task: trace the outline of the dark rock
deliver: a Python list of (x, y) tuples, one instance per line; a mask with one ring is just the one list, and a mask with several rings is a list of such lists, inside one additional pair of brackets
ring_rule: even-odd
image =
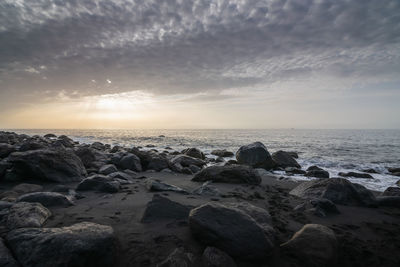
[(171, 163), (174, 164), (179, 164), (183, 167), (189, 167), (190, 165), (194, 165), (200, 167), (204, 166), (206, 163), (206, 162), (200, 159), (191, 157), (186, 155), (178, 155), (171, 159)]
[(275, 163), (272, 158), (266, 147), (260, 142), (256, 142), (251, 144), (240, 147), (236, 154), (237, 163), (242, 164), (249, 165), (255, 168), (263, 168), (269, 170), (275, 167)]
[(147, 166), (147, 169), (150, 170), (160, 171), (169, 167), (169, 163), (167, 159), (163, 157), (159, 156), (153, 156), (149, 162)]
[(122, 157), (118, 165), (121, 169), (125, 170), (126, 169), (134, 171), (141, 172), (142, 170), (141, 159), (137, 156), (135, 154), (129, 153), (128, 154)]
[(233, 157), (234, 155), (234, 153), (226, 150), (224, 149), (222, 150), (214, 150), (210, 153), (213, 155), (220, 157)]
[(285, 170), (286, 173), (291, 174), (296, 174), (305, 175), (307, 172), (301, 169), (299, 169), (295, 167), (286, 167)]
[(388, 187), (382, 194), (382, 196), (400, 196), (400, 188), (398, 187)]
[(281, 249), (283, 253), (292, 256), (299, 261), (302, 265), (307, 266), (314, 267), (329, 266), (335, 262), (337, 257), (337, 251), (338, 243), (334, 232), (329, 228), (325, 226), (316, 224), (306, 224), (302, 229), (295, 233), (293, 237), (287, 242), (281, 245)]
[(56, 138), (58, 137), (54, 134), (50, 134), (52, 133), (44, 135), (45, 138)]
[(114, 180), (109, 177), (102, 175), (95, 175), (85, 179), (80, 183), (78, 185), (76, 189), (78, 191), (87, 191), (91, 190), (96, 191), (110, 193), (115, 193), (119, 191), (120, 187), (120, 183)]
[(282, 151), (277, 151), (272, 154), (272, 158), (276, 164), (277, 167), (283, 167), (281, 168), (292, 167), (301, 168), (301, 167), (297, 162), (288, 152)]
[(229, 160), (224, 164), (227, 165), (235, 165), (239, 163), (235, 160)]
[(318, 167), (314, 166), (315, 168), (310, 167), (309, 169), (308, 167), (306, 174), (304, 175), (310, 177), (323, 178), (328, 178), (330, 177), (329, 172), (322, 169)]
[(396, 195), (398, 196), (380, 196), (376, 197), (377, 202), (378, 206), (382, 206), (395, 207), (400, 208), (400, 196)]
[(274, 237), (275, 233), (271, 225), (271, 217), (267, 211), (245, 202), (240, 203), (225, 203), (224, 205), (217, 203), (208, 203), (192, 210), (189, 216), (189, 224), (192, 234), (201, 242), (206, 245), (214, 246), (226, 252), (232, 256), (246, 260), (258, 260), (266, 258), (272, 251), (274, 247)]
[(217, 163), (225, 162), (224, 158), (222, 157), (217, 157), (215, 161)]
[(362, 170), (362, 172), (366, 173), (370, 173), (377, 174), (378, 173), (375, 169), (371, 168), (367, 169)]
[(90, 147), (97, 150), (103, 151), (107, 148), (106, 147), (103, 143), (99, 142), (95, 142), (91, 144)]
[(17, 185), (12, 188), (12, 191), (14, 191), (21, 194), (35, 192), (42, 191), (43, 187), (40, 185), (34, 184), (22, 183), (18, 185)]
[(185, 190), (179, 187), (169, 184), (161, 182), (151, 179), (147, 179), (146, 184), (147, 189), (150, 191), (155, 192), (170, 191), (180, 193), (187, 194), (189, 193)]
[(192, 181), (201, 182), (209, 181), (225, 183), (242, 183), (253, 184), (257, 185), (261, 183), (261, 177), (252, 167), (243, 165), (236, 165), (218, 166), (214, 165), (216, 166), (211, 166), (204, 169), (195, 175)]
[(9, 230), (13, 229), (29, 227), (41, 227), (51, 215), (50, 211), (39, 203), (32, 203), (21, 202), (13, 204), (6, 212), (7, 215), (1, 217), (1, 225), (5, 225)]
[(292, 157), (296, 159), (299, 158), (298, 153), (294, 151), (287, 151), (289, 152), (285, 152), (287, 153)]
[(215, 186), (210, 185), (211, 181), (207, 181), (209, 182), (206, 182), (201, 186), (195, 189), (192, 193), (197, 195), (210, 196), (220, 196), (221, 193), (220, 192)]
[(400, 168), (388, 168), (388, 171), (391, 173), (400, 173)]
[(89, 266), (94, 266), (103, 267), (114, 266), (116, 258), (116, 241), (113, 230), (110, 226), (106, 226), (87, 222), (82, 222), (68, 227), (56, 228), (27, 228), (14, 230), (7, 234), (6, 240), (17, 259), (23, 266), (41, 267), (68, 266), (84, 267)]
[(373, 206), (377, 204), (374, 196), (369, 190), (362, 186), (358, 184), (354, 184), (347, 180), (342, 178), (332, 178), (330, 179), (320, 179), (302, 183), (293, 189), (290, 193), (292, 195), (307, 199), (322, 198), (328, 199), (336, 204), (350, 205)]
[(63, 185), (57, 185), (53, 187), (51, 191), (52, 192), (65, 193), (69, 193), (71, 189), (67, 186)]
[(99, 169), (99, 173), (104, 175), (108, 175), (112, 173), (117, 172), (118, 170), (115, 165), (111, 164), (108, 164), (103, 166)]
[(195, 165), (190, 165), (189, 167), (192, 173), (196, 173), (202, 170), (201, 169), (201, 168)]
[(399, 176), (400, 178), (400, 172), (396, 172), (398, 173), (391, 173), (391, 175), (395, 176)]
[(142, 218), (141, 222), (145, 223), (149, 223), (162, 220), (187, 220), (190, 211), (193, 207), (180, 204), (169, 199), (165, 197), (160, 196), (156, 194), (153, 198), (147, 205)]
[(328, 199), (322, 198), (316, 198), (318, 199), (314, 199), (310, 200), (310, 203), (316, 208), (320, 210), (325, 214), (330, 214), (330, 213), (334, 214), (338, 214), (340, 213), (336, 206), (333, 202)]
[(75, 142), (70, 138), (64, 135), (62, 135), (58, 137), (57, 141), (63, 145), (64, 147), (69, 148), (73, 148), (75, 144)]
[(80, 159), (72, 151), (60, 149), (55, 150), (47, 149), (42, 150), (36, 150), (24, 152), (14, 152), (8, 157), (8, 161), (14, 165), (13, 168), (15, 172), (19, 177), (26, 178), (26, 177), (57, 182), (69, 182), (80, 181), (86, 174), (86, 170)]
[(74, 204), (68, 197), (62, 194), (54, 192), (36, 192), (32, 193), (24, 194), (17, 199), (17, 202), (28, 202), (39, 203), (46, 207), (59, 206), (66, 207), (70, 206)]
[(108, 176), (114, 179), (119, 179), (129, 181), (134, 177), (124, 172), (118, 172), (120, 171), (112, 173)]
[(181, 169), (181, 172), (184, 174), (188, 174), (189, 175), (193, 174), (192, 170), (188, 167), (185, 167)]
[(193, 266), (194, 262), (194, 256), (192, 253), (188, 252), (182, 247), (178, 248), (176, 248), (163, 262), (159, 263), (156, 267), (189, 267)]
[(184, 150), (183, 149), (182, 154), (184, 154), (191, 157), (200, 159), (204, 160), (205, 158), (205, 156), (203, 152), (196, 148), (188, 148)]
[(361, 173), (351, 172), (345, 173), (343, 172), (339, 172), (338, 175), (344, 177), (349, 177), (360, 178), (373, 179), (373, 176), (369, 175), (371, 174), (365, 173)]
[(32, 140), (25, 142), (19, 147), (18, 151), (23, 152), (33, 150), (45, 149), (47, 146), (42, 143), (37, 142)]
[(3, 239), (1, 237), (0, 240), (0, 266), (5, 267), (19, 267), (19, 265), (15, 259), (14, 258), (12, 254), (6, 246)]
[(98, 169), (98, 167), (104, 165), (107, 159), (107, 158), (104, 153), (101, 152), (95, 149), (88, 147), (80, 147), (76, 149), (75, 154), (79, 157), (86, 168), (93, 168)]
[(202, 262), (204, 267), (236, 267), (236, 265), (234, 261), (228, 254), (221, 250), (214, 247), (207, 247), (204, 251), (202, 257)]
[(10, 154), (16, 151), (17, 151), (16, 147), (12, 145), (4, 143), (0, 143), (0, 159), (5, 158)]
[(307, 171), (322, 170), (323, 170), (323, 169), (317, 166), (313, 165), (309, 167), (308, 166)]

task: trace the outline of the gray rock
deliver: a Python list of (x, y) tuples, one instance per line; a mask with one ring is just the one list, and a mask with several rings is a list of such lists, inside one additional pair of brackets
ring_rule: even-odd
[(0, 211), (4, 209), (7, 209), (11, 207), (14, 203), (12, 202), (4, 201), (0, 201)]
[(120, 171), (112, 173), (108, 176), (114, 179), (119, 179), (129, 181), (133, 178), (132, 176), (124, 172), (118, 172)]
[(304, 175), (310, 177), (323, 178), (328, 178), (330, 177), (329, 172), (317, 167), (315, 168), (311, 168), (313, 169), (308, 168), (306, 174)]
[(126, 169), (134, 171), (141, 172), (142, 171), (142, 167), (140, 158), (134, 154), (130, 153), (128, 153), (128, 154), (122, 157), (118, 165), (121, 169), (125, 170)]
[(251, 144), (240, 147), (236, 154), (237, 163), (242, 164), (249, 165), (255, 168), (263, 168), (268, 170), (273, 168), (276, 165), (266, 147), (260, 142), (256, 142)]
[(192, 210), (189, 216), (189, 224), (192, 234), (203, 244), (216, 247), (228, 253), (229, 255), (246, 260), (258, 260), (266, 258), (271, 253), (274, 248), (274, 237), (275, 233), (271, 225), (271, 217), (267, 211), (245, 202), (240, 203), (225, 203), (224, 205), (217, 203), (208, 203)]
[(388, 171), (391, 173), (400, 173), (400, 168), (388, 168)]
[(400, 208), (400, 196), (379, 196), (377, 197), (376, 198), (378, 207), (379, 206), (395, 207)]
[(192, 173), (196, 173), (202, 170), (201, 169), (201, 168), (195, 165), (190, 165), (189, 168), (190, 169)]
[(153, 156), (147, 166), (147, 169), (150, 170), (160, 171), (169, 167), (169, 163), (167, 159), (160, 156)]
[(79, 157), (86, 168), (91, 168), (98, 169), (98, 167), (104, 165), (107, 160), (107, 158), (105, 154), (97, 150), (90, 147), (84, 146), (85, 147), (80, 147), (76, 149), (75, 154)]
[(209, 182), (206, 182), (202, 185), (194, 190), (193, 191), (192, 193), (197, 195), (210, 196), (220, 196), (221, 194), (219, 190), (214, 186), (210, 185), (211, 181), (207, 181)]
[(177, 202), (172, 201), (169, 199), (156, 194), (150, 202), (146, 206), (141, 222), (145, 223), (149, 223), (162, 220), (187, 220), (190, 211), (193, 207), (181, 204)]
[(307, 199), (322, 198), (328, 199), (336, 204), (351, 205), (372, 206), (376, 205), (376, 201), (374, 196), (369, 190), (362, 186), (358, 184), (354, 184), (347, 180), (342, 178), (332, 178), (330, 179), (320, 179), (302, 183), (293, 189), (290, 193), (292, 195)]
[(194, 256), (192, 253), (188, 252), (182, 247), (178, 248), (176, 248), (164, 261), (156, 265), (158, 267), (189, 267), (193, 266), (194, 262)]
[(6, 226), (9, 229), (14, 229), (28, 227), (41, 227), (51, 215), (50, 211), (39, 203), (32, 203), (20, 202), (13, 205), (6, 211), (6, 215), (2, 216), (1, 224)]
[(243, 165), (234, 165), (218, 166), (214, 165), (206, 168), (201, 171), (195, 175), (192, 181), (201, 182), (209, 181), (225, 183), (242, 183), (253, 184), (257, 185), (261, 183), (261, 178), (259, 174), (252, 167)]
[(287, 242), (281, 245), (281, 249), (283, 252), (295, 257), (298, 260), (305, 266), (315, 267), (330, 266), (336, 261), (337, 253), (337, 248), (338, 246), (336, 237), (333, 231), (329, 228), (325, 226), (316, 224), (306, 224), (302, 229), (295, 233), (293, 237)]
[(180, 193), (187, 194), (189, 193), (185, 190), (181, 188), (174, 185), (169, 184), (161, 182), (151, 179), (147, 179), (146, 184), (147, 189), (152, 192), (157, 192), (170, 191)]
[(322, 217), (324, 217), (328, 214), (338, 214), (340, 213), (336, 206), (333, 202), (328, 199), (323, 198), (320, 198), (316, 199), (311, 199), (310, 202), (314, 207), (314, 208), (318, 210), (319, 214), (323, 214), (324, 216)]
[(272, 158), (275, 162), (278, 168), (279, 167), (286, 168), (286, 167), (290, 167), (301, 168), (301, 167), (296, 160), (292, 157), (290, 153), (283, 151), (277, 151), (272, 154)]
[(191, 157), (200, 159), (204, 160), (205, 158), (205, 156), (203, 152), (196, 148), (188, 148), (184, 150), (183, 149), (182, 154), (184, 154)]
[(373, 179), (373, 176), (369, 175), (371, 174), (365, 173), (348, 172), (347, 173), (341, 172), (339, 172), (338, 175), (343, 177), (347, 177), (360, 178)]
[(87, 191), (91, 190), (96, 191), (110, 193), (115, 193), (119, 191), (120, 187), (120, 183), (114, 180), (109, 177), (102, 175), (95, 175), (85, 179), (80, 183), (78, 185), (76, 189), (78, 191)]
[(23, 152), (33, 150), (45, 149), (48, 145), (46, 145), (40, 142), (38, 142), (34, 140), (30, 140), (21, 144), (21, 145), (18, 150), (18, 151)]
[(75, 144), (75, 142), (70, 138), (64, 135), (62, 135), (58, 137), (57, 141), (63, 145), (64, 147), (69, 148), (73, 148)]
[(34, 184), (22, 183), (18, 185), (17, 185), (12, 188), (12, 191), (23, 194), (24, 193), (28, 193), (41, 191), (44, 188), (40, 185)]
[(227, 149), (222, 149), (224, 150), (214, 150), (210, 153), (213, 155), (220, 157), (233, 157), (234, 155), (234, 153), (226, 150)]
[(74, 204), (70, 198), (62, 194), (55, 192), (35, 192), (31, 193), (25, 194), (17, 198), (17, 202), (29, 202), (34, 203), (36, 202), (41, 204), (46, 207), (60, 206), (64, 207), (68, 207), (74, 205)]
[(183, 167), (189, 167), (190, 165), (194, 165), (200, 167), (204, 166), (206, 163), (206, 162), (200, 159), (191, 157), (186, 155), (178, 155), (171, 159), (171, 163), (174, 164), (179, 164)]
[(18, 267), (19, 265), (15, 259), (14, 258), (12, 254), (6, 246), (3, 239), (1, 237), (0, 240), (0, 266), (5, 267)]
[(217, 248), (213, 247), (207, 247), (204, 251), (202, 257), (202, 262), (204, 267), (236, 267), (236, 263), (234, 261), (228, 254), (221, 250)]
[(286, 167), (285, 170), (286, 173), (291, 174), (296, 174), (305, 175), (306, 173), (307, 172), (301, 169), (299, 169), (295, 167)]
[(17, 151), (16, 147), (12, 145), (4, 143), (0, 143), (0, 159), (5, 158), (10, 154), (13, 152)]
[(8, 161), (14, 165), (13, 169), (17, 175), (23, 178), (27, 177), (37, 179), (58, 182), (68, 182), (81, 181), (86, 174), (86, 170), (79, 157), (77, 157), (71, 150), (57, 149), (45, 149), (43, 150), (36, 150), (24, 152), (14, 152), (8, 157)]
[(54, 134), (49, 133), (49, 134), (44, 135), (45, 138), (56, 138), (58, 137)]
[(398, 187), (388, 187), (382, 194), (382, 196), (400, 196), (400, 188)]
[(101, 225), (87, 222), (82, 222), (68, 227), (56, 228), (27, 228), (14, 230), (7, 234), (6, 239), (17, 260), (24, 266), (39, 267), (70, 266), (80, 267), (93, 266), (103, 267), (114, 266), (116, 259), (116, 241), (113, 230), (110, 226)]
[(107, 164), (107, 165), (102, 166), (99, 171), (100, 174), (104, 175), (108, 175), (112, 173), (117, 172), (118, 170), (115, 165), (111, 164)]

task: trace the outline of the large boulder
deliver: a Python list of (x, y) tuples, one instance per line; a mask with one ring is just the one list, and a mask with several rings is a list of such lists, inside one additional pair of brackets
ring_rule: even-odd
[(206, 165), (206, 162), (201, 159), (195, 158), (185, 155), (178, 155), (171, 159), (171, 163), (174, 164), (178, 164), (182, 166), (183, 167), (189, 167), (190, 165), (194, 165), (200, 167)]
[(44, 207), (39, 203), (32, 203), (20, 202), (13, 205), (2, 210), (0, 217), (1, 221), (1, 225), (3, 225), (8, 229), (12, 229), (30, 227), (41, 227), (51, 215), (51, 213), (48, 209)]
[(117, 166), (123, 170), (128, 169), (134, 171), (140, 172), (142, 171), (142, 167), (140, 158), (134, 154), (130, 153), (128, 153), (122, 157)]
[(75, 150), (75, 154), (79, 157), (86, 168), (93, 168), (98, 169), (96, 168), (100, 165), (104, 165), (107, 159), (106, 155), (103, 153), (93, 148), (86, 146), (81, 146), (83, 147), (79, 147)]
[(150, 170), (160, 171), (169, 167), (169, 161), (165, 158), (158, 155), (156, 155), (152, 157), (147, 166), (147, 169)]
[(221, 166), (213, 165), (215, 166), (210, 166), (204, 169), (195, 175), (192, 181), (201, 182), (209, 181), (225, 183), (242, 183), (253, 184), (257, 185), (261, 183), (261, 176), (252, 167), (244, 165), (229, 165)]
[(298, 260), (301, 266), (320, 267), (334, 265), (337, 255), (337, 248), (338, 246), (336, 237), (333, 231), (329, 228), (325, 226), (316, 224), (306, 224), (302, 229), (295, 233), (289, 241), (281, 245), (282, 253), (286, 253)]
[(87, 222), (82, 222), (68, 227), (56, 228), (26, 228), (14, 230), (7, 234), (6, 240), (13, 253), (22, 266), (40, 267), (69, 266), (79, 267), (94, 266), (103, 267), (114, 266), (116, 258), (116, 241), (113, 230), (110, 226), (101, 225)]
[(184, 150), (183, 149), (182, 154), (184, 154), (191, 157), (200, 159), (204, 160), (205, 158), (205, 156), (203, 152), (196, 148), (188, 148)]
[(51, 207), (55, 206), (68, 207), (74, 205), (74, 204), (70, 198), (60, 193), (54, 192), (35, 192), (31, 193), (25, 194), (17, 198), (17, 202), (24, 202), (39, 203), (46, 207)]
[(184, 205), (177, 202), (172, 201), (169, 199), (156, 194), (153, 198), (147, 205), (142, 218), (141, 222), (145, 223), (149, 223), (162, 220), (187, 220), (190, 210), (194, 207)]
[(214, 150), (210, 153), (213, 155), (220, 157), (233, 157), (234, 155), (234, 153), (230, 151), (228, 151), (225, 149), (220, 150), (216, 149), (218, 150)]
[(290, 167), (301, 168), (301, 167), (298, 163), (292, 156), (289, 152), (281, 151), (277, 151), (272, 154), (272, 158), (278, 167), (287, 168), (285, 167)]
[(275, 167), (275, 163), (267, 149), (261, 142), (254, 142), (254, 143), (240, 147), (236, 154), (236, 159), (239, 164), (249, 165), (255, 168), (263, 168), (269, 170)]
[(204, 267), (236, 267), (236, 264), (232, 258), (226, 253), (225, 252), (214, 247), (207, 247), (204, 251), (202, 257), (202, 262)]
[(316, 166), (312, 166), (308, 168), (306, 174), (305, 172), (305, 176), (311, 177), (322, 178), (329, 178), (330, 176), (329, 172), (320, 168)]
[(267, 211), (245, 202), (240, 203), (225, 203), (224, 205), (217, 203), (208, 203), (191, 210), (189, 217), (189, 223), (192, 234), (201, 242), (206, 245), (216, 247), (226, 252), (233, 257), (249, 260), (258, 260), (266, 258), (272, 251), (274, 247), (274, 237), (275, 233), (271, 225), (271, 217)]
[(107, 176), (101, 175), (94, 175), (92, 176), (87, 178), (80, 182), (77, 186), (76, 190), (79, 191), (89, 191), (91, 190), (101, 192), (111, 193), (115, 193), (119, 191), (120, 187), (120, 183), (111, 178)]
[(0, 266), (5, 267), (19, 267), (19, 265), (14, 258), (12, 254), (6, 246), (3, 239), (1, 237), (0, 239)]
[(321, 198), (325, 198), (337, 204), (347, 205), (376, 206), (376, 200), (373, 194), (367, 189), (361, 185), (357, 184), (354, 184), (347, 180), (342, 178), (331, 178), (329, 179), (321, 179), (305, 182), (302, 183), (293, 189), (290, 193), (292, 195), (307, 199)]
[(73, 182), (82, 180), (86, 174), (86, 170), (79, 157), (74, 154), (71, 150), (59, 149), (44, 149), (42, 150), (36, 150), (24, 152), (15, 152), (9, 155), (8, 162), (12, 163), (14, 172), (21, 178), (30, 178), (58, 182)]

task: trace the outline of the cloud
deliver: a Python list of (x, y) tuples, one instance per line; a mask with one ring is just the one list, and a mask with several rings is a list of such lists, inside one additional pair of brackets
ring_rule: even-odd
[(116, 1), (94, 0), (81, 1), (71, 0), (56, 0), (18, 1), (4, 0), (0, 5), (0, 97), (20, 103), (34, 102), (39, 99), (52, 99), (60, 96), (79, 97), (126, 92), (138, 90), (160, 95), (183, 94), (196, 94), (213, 91), (212, 96), (231, 88), (266, 88), (271, 84), (278, 82), (328, 76), (344, 80), (376, 83), (382, 81), (396, 81), (400, 67), (400, 2), (396, 0), (356, 0), (352, 1), (308, 0), (265, 1), (205, 0), (122, 0)]

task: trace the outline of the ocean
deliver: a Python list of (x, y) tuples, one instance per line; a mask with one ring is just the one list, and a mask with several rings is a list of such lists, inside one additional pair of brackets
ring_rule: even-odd
[[(383, 191), (389, 186), (393, 186), (400, 178), (389, 174), (387, 170), (388, 167), (400, 167), (400, 130), (336, 130), (296, 129), (239, 130), (60, 130), (8, 130), (19, 133), (43, 135), (49, 133), (59, 135), (64, 134), (82, 143), (91, 143), (97, 141), (107, 144), (131, 147), (138, 146), (154, 145), (154, 149), (162, 150), (168, 146), (179, 151), (188, 147), (197, 147), (207, 154), (216, 149), (226, 149), (235, 153), (240, 146), (253, 142), (259, 141), (265, 144), (270, 153), (280, 150), (299, 152), (298, 161), (304, 170), (310, 165), (316, 165), (325, 169), (330, 172), (331, 177), (337, 176), (338, 172), (360, 171), (372, 167), (380, 173), (371, 175), (376, 179), (349, 178), (350, 181), (359, 183), (372, 190)], [(306, 180), (311, 179), (303, 176), (294, 176), (289, 179)], [(284, 172), (275, 172), (283, 176)]]

